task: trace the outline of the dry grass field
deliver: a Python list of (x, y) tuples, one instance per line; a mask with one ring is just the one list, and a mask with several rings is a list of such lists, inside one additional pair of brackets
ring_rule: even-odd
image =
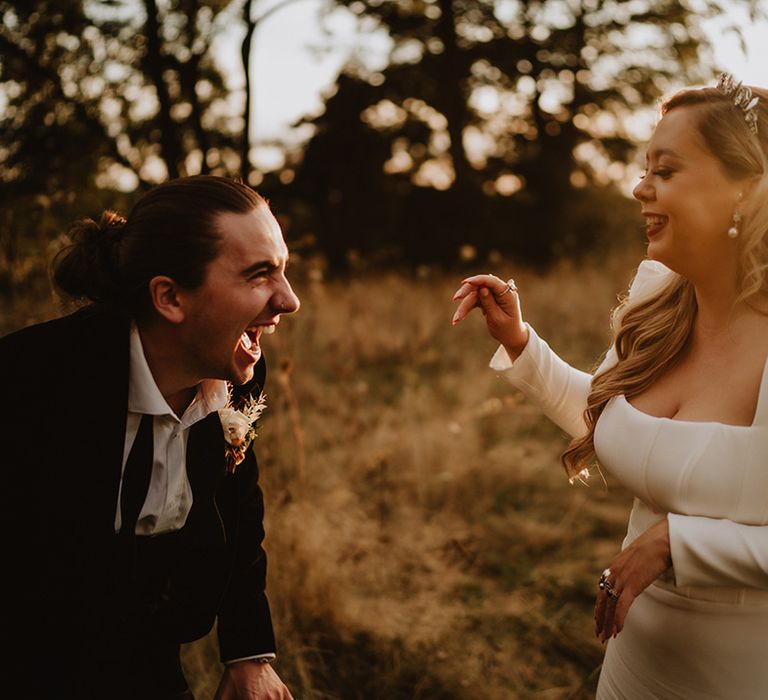
[[(598, 575), (616, 551), (624, 533), (630, 498), (614, 483), (570, 486), (557, 459), (567, 441), (525, 398), (486, 367), (495, 347), (479, 315), (451, 328), (452, 296), (460, 277), (440, 273), (414, 277), (385, 273), (325, 283), (307, 278), (296, 285), (304, 305), (298, 315), (285, 321), (265, 345), (270, 367), (267, 410), (256, 442), (268, 512), (266, 544), (270, 558), (269, 592), (280, 642), (277, 670), (300, 700), (339, 700), (588, 698), (593, 694), (603, 651), (592, 630), (592, 606)], [(500, 276), (514, 273), (522, 295), (525, 316), (563, 357), (580, 368), (591, 368), (607, 343), (609, 312), (641, 257), (637, 255), (561, 265), (543, 276), (502, 262), (495, 266)], [(215, 684), (214, 643), (212, 637), (185, 648), (185, 660), (200, 700), (211, 698)], [(52, 310), (15, 304), (4, 308), (1, 333), (50, 314)]]

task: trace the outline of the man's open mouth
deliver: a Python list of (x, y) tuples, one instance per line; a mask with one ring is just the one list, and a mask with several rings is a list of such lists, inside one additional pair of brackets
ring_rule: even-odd
[(260, 354), (259, 342), (262, 334), (271, 334), (275, 332), (276, 326), (275, 322), (270, 324), (256, 325), (246, 329), (242, 334), (240, 340), (242, 347), (250, 354), (256, 357)]

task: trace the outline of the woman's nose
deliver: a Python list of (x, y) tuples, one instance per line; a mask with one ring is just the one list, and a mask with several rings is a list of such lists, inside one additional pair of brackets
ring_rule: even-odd
[(653, 189), (647, 180), (647, 176), (644, 176), (633, 189), (632, 194), (640, 202), (652, 200)]

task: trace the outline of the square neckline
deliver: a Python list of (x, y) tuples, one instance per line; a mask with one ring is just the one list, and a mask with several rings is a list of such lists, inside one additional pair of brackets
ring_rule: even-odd
[(647, 418), (674, 423), (699, 425), (715, 425), (727, 428), (747, 429), (756, 427), (761, 413), (762, 406), (764, 402), (764, 389), (768, 379), (768, 357), (767, 355), (763, 365), (760, 381), (756, 406), (752, 422), (746, 425), (740, 424), (730, 424), (714, 420), (699, 420), (679, 419), (662, 416), (658, 416), (645, 412), (631, 404), (624, 394), (618, 394), (615, 398), (619, 398), (636, 413)]

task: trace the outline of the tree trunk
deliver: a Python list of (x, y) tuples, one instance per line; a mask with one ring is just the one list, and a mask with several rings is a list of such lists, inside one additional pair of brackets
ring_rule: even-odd
[(448, 130), (451, 142), (449, 152), (451, 156), (455, 173), (454, 187), (462, 188), (471, 185), (473, 169), (467, 158), (463, 143), (463, 133), (469, 118), (466, 93), (463, 86), (468, 77), (468, 67), (459, 47), (457, 41), (453, 0), (439, 0), (441, 14), (436, 26), (436, 33), (444, 45), (444, 68), (441, 78), (443, 94), (441, 101), (442, 109), (448, 122)]
[(252, 17), (253, 0), (246, 0), (243, 10), (243, 20), (246, 26), (246, 33), (241, 46), (241, 55), (244, 73), (245, 88), (244, 122), (241, 143), (241, 176), (246, 184), (252, 168), (249, 154), (251, 141), (249, 136), (251, 119), (252, 103), (250, 72), (250, 59), (253, 37), (257, 23)]
[(147, 17), (146, 25), (147, 52), (145, 58), (146, 71), (155, 86), (159, 104), (159, 111), (157, 122), (160, 129), (160, 140), (162, 157), (166, 165), (169, 177), (173, 179), (179, 177), (180, 173), (179, 167), (182, 155), (178, 137), (178, 126), (171, 117), (171, 101), (167, 85), (163, 74), (165, 66), (161, 51), (157, 5), (156, 0), (144, 0), (144, 5)]

